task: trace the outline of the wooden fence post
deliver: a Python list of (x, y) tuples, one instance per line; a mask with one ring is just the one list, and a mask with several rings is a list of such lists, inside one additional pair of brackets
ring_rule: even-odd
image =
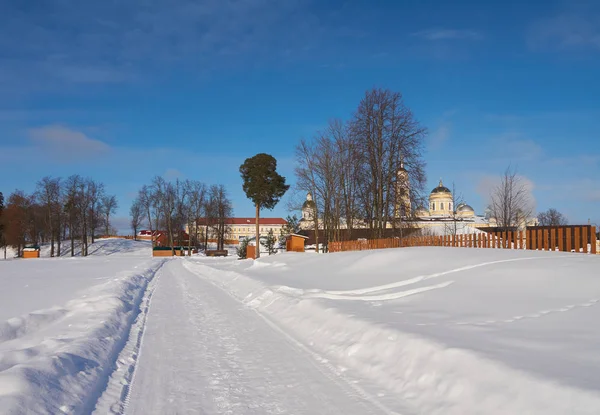
[(556, 233), (557, 229), (555, 228), (551, 228), (550, 231), (550, 249), (551, 251), (555, 251), (556, 249)]
[(572, 248), (572, 229), (570, 228), (566, 228), (566, 252), (571, 252)]
[(580, 252), (581, 244), (581, 237), (580, 232), (581, 230), (579, 226), (577, 226), (576, 228), (575, 226), (574, 245), (575, 252), (578, 253)]
[(564, 237), (565, 237), (564, 233), (564, 229), (565, 228), (562, 227), (558, 228), (558, 250), (562, 252), (563, 251), (565, 251), (565, 244)]
[(543, 229), (542, 231), (543, 245), (543, 249), (546, 251), (548, 251), (549, 244), (548, 243), (548, 229)]
[(596, 235), (596, 228), (597, 227), (593, 226), (590, 228), (591, 236), (590, 234), (591, 248), (591, 254), (597, 254)]
[(583, 248), (582, 252), (586, 254), (588, 253), (588, 230), (589, 226), (585, 226), (583, 227), (582, 228), (582, 244), (583, 244), (582, 248)]

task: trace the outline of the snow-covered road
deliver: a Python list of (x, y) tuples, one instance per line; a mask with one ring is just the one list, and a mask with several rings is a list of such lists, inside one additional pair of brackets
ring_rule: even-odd
[[(141, 347), (128, 397), (123, 394), (117, 398), (127, 401), (127, 406), (121, 409), (125, 414), (282, 414), (375, 414), (392, 413), (367, 395), (361, 389), (330, 370), (325, 363), (316, 361), (310, 353), (264, 317), (240, 303), (205, 279), (185, 269), (182, 261), (175, 260), (168, 263), (159, 272), (146, 321)], [(101, 399), (98, 413), (104, 412), (103, 404), (111, 407), (109, 399)], [(116, 376), (111, 382), (121, 382)]]
[(91, 257), (1, 261), (0, 267), (0, 413), (21, 414), (198, 414), (317, 414), (321, 413), (431, 415), (577, 414), (592, 415), (600, 414), (600, 331), (597, 323), (600, 297), (599, 256), (543, 252), (429, 247), (319, 255), (288, 253), (243, 262), (233, 258), (150, 258), (148, 245), (137, 241), (101, 240)]

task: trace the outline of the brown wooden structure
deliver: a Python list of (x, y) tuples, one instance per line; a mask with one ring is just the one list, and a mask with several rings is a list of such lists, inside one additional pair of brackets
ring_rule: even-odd
[(152, 256), (155, 257), (169, 257), (173, 256), (173, 251), (170, 249), (166, 250), (153, 250), (152, 252)]
[(213, 257), (223, 257), (228, 256), (228, 251), (226, 250), (206, 250), (205, 253), (206, 256)]
[(574, 226), (550, 227), (529, 227), (524, 231), (502, 231), (496, 230), (485, 233), (438, 236), (424, 236), (401, 238), (393, 238), (370, 240), (363, 240), (336, 242), (330, 242), (328, 247), (330, 252), (355, 251), (376, 249), (393, 248), (419, 246), (439, 246), (477, 248), (517, 249), (540, 250), (597, 254), (596, 231), (595, 226), (583, 225), (572, 225)]
[(305, 243), (309, 236), (305, 236), (296, 234), (292, 234), (287, 237), (286, 242), (286, 251), (291, 252), (305, 252)]
[(27, 259), (36, 258), (40, 258), (40, 251), (39, 249), (37, 250), (24, 250), (22, 253), (22, 258)]

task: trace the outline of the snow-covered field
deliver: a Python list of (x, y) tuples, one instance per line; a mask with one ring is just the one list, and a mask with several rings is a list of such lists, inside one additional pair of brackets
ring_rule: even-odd
[(370, 392), (389, 407), (402, 413), (451, 414), (483, 413), (600, 414), (600, 256), (505, 250), (425, 247), (324, 255), (286, 254), (253, 261), (217, 261), (186, 264), (189, 268), (207, 276), (241, 301), (269, 317), (350, 379), (370, 381), (376, 388)]
[(91, 257), (0, 261), (0, 413), (137, 414), (191, 413), (267, 414), (274, 413), (313, 414), (599, 414), (600, 408), (600, 256), (546, 252), (431, 247), (325, 254), (283, 253), (255, 261), (205, 257), (152, 259), (148, 243), (122, 240), (103, 240), (93, 245)]
[(81, 413), (89, 412), (104, 388), (117, 354), (120, 350), (135, 316), (147, 283), (164, 261), (151, 259), (149, 243), (120, 240), (102, 240), (90, 247), (91, 256), (87, 258), (58, 258), (0, 261), (0, 413), (30, 414)]

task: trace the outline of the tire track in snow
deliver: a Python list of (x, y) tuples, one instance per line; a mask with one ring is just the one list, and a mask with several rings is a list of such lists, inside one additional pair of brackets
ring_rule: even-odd
[(116, 368), (108, 377), (108, 383), (105, 390), (98, 400), (92, 413), (97, 414), (111, 413), (121, 415), (126, 413), (129, 402), (129, 398), (131, 387), (135, 379), (136, 369), (142, 349), (146, 323), (151, 301), (154, 291), (162, 273), (162, 269), (169, 260), (164, 260), (153, 274), (145, 290), (135, 318), (129, 330), (126, 341), (118, 355), (115, 362)]
[[(223, 292), (249, 308), (275, 332), (283, 338), (300, 353), (310, 358), (310, 361), (316, 369), (326, 377), (336, 384), (348, 394), (357, 396), (372, 405), (374, 409), (386, 415), (403, 415), (390, 409), (382, 403), (374, 396), (361, 387), (356, 383), (345, 377), (343, 373), (346, 369), (338, 368), (327, 359), (300, 341), (265, 314), (260, 311), (258, 306), (264, 301), (269, 301), (268, 306), (278, 300), (273, 294), (273, 291), (268, 290), (257, 297), (242, 299), (232, 295), (226, 288), (220, 285), (210, 277), (207, 278), (197, 266), (191, 266), (190, 262), (185, 261), (183, 265), (185, 269)], [(212, 270), (215, 270), (203, 264), (201, 265), (207, 268)], [(379, 398), (384, 397), (380, 393)]]
[(419, 276), (410, 279), (388, 284), (360, 289), (338, 291), (332, 290), (323, 291), (319, 290), (307, 290), (306, 292), (310, 294), (322, 294), (340, 296), (356, 296), (394, 289), (413, 284), (423, 281), (451, 274), (478, 268), (502, 263), (506, 263), (522, 261), (548, 259), (572, 258), (572, 256), (562, 255), (561, 256), (549, 257), (541, 257), (537, 256), (533, 257), (516, 258), (480, 263), (456, 268), (449, 270), (431, 274)]
[(302, 297), (304, 298), (320, 298), (336, 300), (363, 301), (385, 301), (397, 299), (433, 290), (444, 288), (454, 283), (454, 281), (450, 281), (439, 284), (422, 287), (409, 290), (378, 295), (362, 296), (332, 294), (328, 292), (316, 293), (310, 293)]

